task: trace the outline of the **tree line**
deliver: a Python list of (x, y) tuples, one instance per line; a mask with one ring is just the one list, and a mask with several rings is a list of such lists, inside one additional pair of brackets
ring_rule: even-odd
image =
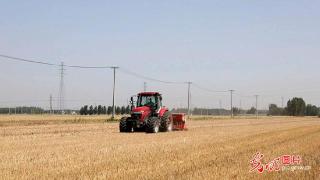
[(316, 106), (311, 104), (306, 104), (306, 102), (302, 99), (304, 98), (293, 97), (295, 98), (291, 99), (287, 102), (287, 106), (285, 108), (281, 108), (279, 107), (275, 104), (270, 104), (269, 107), (269, 115), (279, 115), (298, 116), (318, 116), (320, 111), (319, 107)]
[(36, 107), (30, 106), (32, 107), (26, 106), (19, 106), (17, 107), (4, 107), (0, 108), (0, 114), (70, 114), (79, 113), (75, 110), (67, 109), (62, 112), (60, 111), (62, 110), (47, 110), (40, 107)]
[[(91, 106), (85, 105), (84, 106), (80, 108), (79, 113), (81, 115), (97, 115), (104, 114), (111, 115), (113, 110), (112, 107), (113, 106), (108, 106), (108, 107), (100, 105), (96, 106), (90, 105)], [(130, 114), (131, 109), (130, 106), (116, 106), (115, 109), (115, 114), (119, 115)]]
[(42, 114), (47, 112), (43, 109), (39, 107), (28, 107), (24, 106), (22, 107), (17, 107), (11, 108), (7, 107), (3, 108), (0, 108), (0, 114)]
[[(320, 108), (314, 105), (310, 104), (306, 104), (306, 102), (301, 98), (294, 97), (288, 101), (286, 107), (282, 108), (279, 107), (275, 104), (270, 104), (268, 110), (258, 110), (259, 114), (264, 114), (278, 116), (319, 116), (320, 118)], [(231, 111), (230, 110), (222, 109), (214, 109), (198, 108), (194, 108), (190, 110), (190, 113), (194, 115), (230, 115)], [(255, 107), (252, 107), (248, 110), (241, 109), (236, 107), (233, 107), (233, 113), (236, 117), (236, 115), (245, 114), (256, 114), (257, 110)], [(173, 114), (174, 113), (187, 113), (188, 110), (185, 108), (180, 108), (176, 109), (172, 109)]]

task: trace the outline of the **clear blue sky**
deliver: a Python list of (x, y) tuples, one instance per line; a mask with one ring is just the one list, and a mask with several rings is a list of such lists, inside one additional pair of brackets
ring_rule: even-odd
[[(319, 85), (320, 45), (320, 1), (285, 0), (281, 1), (239, 1), (187, 0), (183, 1), (171, 0), (155, 1), (151, 0), (139, 1), (71, 1), (42, 1), (38, 0), (22, 1), (0, 1), (0, 54), (4, 54), (58, 63), (63, 61), (67, 64), (92, 65), (117, 65), (138, 73), (163, 80), (182, 81), (193, 81), (207, 88), (220, 90), (235, 89), (238, 94), (246, 95), (263, 94), (260, 100), (261, 108), (266, 108), (269, 103), (274, 102), (281, 106), (281, 95), (287, 99), (293, 96), (304, 97), (307, 102), (320, 105)], [(50, 93), (57, 98), (59, 83), (59, 69), (38, 65), (7, 61), (1, 57), (0, 64), (0, 106), (13, 105), (37, 105), (48, 107), (47, 99)], [(111, 104), (112, 74), (110, 70), (86, 70), (68, 69), (66, 73), (66, 106), (70, 108), (78, 107), (84, 103)], [(168, 85), (147, 81), (149, 90), (160, 90), (165, 96), (166, 104), (171, 107), (186, 106), (186, 85)], [(117, 104), (126, 104), (130, 95), (142, 90), (144, 80), (118, 72)], [(192, 88), (192, 106), (218, 107), (220, 99), (224, 107), (229, 107), (229, 94), (211, 93)], [(234, 105), (248, 108), (254, 104), (254, 99), (236, 95)]]

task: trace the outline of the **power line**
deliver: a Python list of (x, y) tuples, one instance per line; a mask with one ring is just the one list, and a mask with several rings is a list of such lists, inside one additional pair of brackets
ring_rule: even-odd
[(33, 63), (47, 65), (54, 66), (58, 66), (60, 65), (46, 62), (38, 61), (27, 59), (16, 57), (6, 55), (0, 54), (0, 58), (1, 57), (12, 60), (17, 61), (24, 62)]
[(72, 65), (65, 65), (66, 67), (73, 68), (88, 69), (111, 69), (114, 67), (112, 66), (86, 66)]
[(59, 108), (62, 114), (63, 112), (64, 114), (64, 69), (65, 71), (64, 67), (74, 68), (89, 69), (113, 69), (114, 74), (113, 89), (113, 109), (112, 118), (114, 118), (115, 112), (115, 86), (116, 80), (115, 78), (116, 72), (114, 71), (120, 67), (112, 66), (88, 66), (70, 65), (66, 65), (63, 63), (60, 64), (62, 65), (57, 64), (40, 61), (33, 60), (16, 57), (0, 54), (0, 57), (16, 61), (32, 63), (47, 65), (53, 66), (57, 66), (61, 67), (60, 70), (60, 76), (59, 95)]
[[(24, 62), (39, 64), (45, 65), (56, 66), (60, 67), (62, 65), (60, 64), (51, 63), (42, 61), (28, 59), (17, 57), (12, 56), (8, 55), (0, 54), (0, 57), (6, 58), (7, 60), (11, 59), (9, 60)], [(68, 65), (64, 64), (64, 67), (74, 68), (89, 69), (110, 69), (114, 67), (112, 66), (88, 66), (72, 65)]]
[(237, 93), (235, 93), (233, 94), (243, 98), (254, 98), (254, 96), (252, 95), (244, 95)]
[[(43, 61), (39, 61), (37, 60), (24, 58), (12, 56), (10, 55), (0, 54), (0, 57), (5, 58), (8, 60), (10, 60), (24, 62), (39, 64), (52, 66), (56, 66), (60, 67), (62, 65), (60, 64), (52, 63)], [(157, 82), (171, 84), (185, 84), (188, 82), (170, 81), (165, 81), (153, 78), (152, 78), (129, 71), (122, 68), (121, 67), (121, 71), (128, 74), (144, 79)], [(74, 65), (70, 65), (64, 64), (64, 67), (74, 68), (87, 69), (111, 69), (115, 66), (88, 66)], [(199, 89), (210, 92), (228, 92), (228, 91), (221, 90), (223, 91), (217, 90), (213, 90), (206, 88), (205, 88), (194, 83), (192, 84)], [(310, 90), (295, 90), (290, 93), (297, 93), (310, 92)], [(270, 97), (272, 96), (276, 97), (278, 95), (274, 95), (259, 93), (261, 95)], [(253, 96), (244, 96), (240, 95), (238, 96), (247, 97), (255, 97)], [(318, 90), (312, 90), (312, 92), (318, 92)], [(263, 92), (267, 92), (269, 91), (267, 90)], [(274, 90), (268, 90), (270, 91), (276, 91)]]
[[(113, 108), (114, 110), (115, 92), (115, 82), (116, 84), (115, 73), (116, 69), (118, 69), (122, 72), (139, 78), (155, 82), (163, 83), (168, 84), (188, 84), (188, 105), (190, 109), (190, 104), (191, 94), (190, 90), (191, 82), (179, 81), (167, 81), (154, 78), (143, 75), (133, 72), (130, 71), (123, 68), (119, 69), (119, 67), (113, 66), (86, 66), (74, 65), (58, 64), (42, 61), (11, 56), (9, 55), (0, 54), (0, 57), (4, 58), (8, 60), (23, 62), (53, 66), (61, 67), (60, 72), (61, 70), (60, 77), (60, 93), (59, 97), (60, 103), (60, 110), (63, 110), (64, 102), (64, 97), (63, 90), (64, 86), (63, 82), (63, 78), (65, 67), (71, 68), (90, 69), (113, 69), (114, 74), (113, 91)], [(224, 93), (229, 91), (227, 90), (214, 90), (207, 88), (204, 87), (198, 84), (193, 82), (192, 85), (197, 88), (204, 91), (216, 93)], [(234, 94), (241, 97), (251, 98), (256, 97), (252, 95), (248, 96), (235, 93)], [(275, 97), (277, 96), (262, 94), (259, 96)], [(232, 89), (231, 94), (231, 110), (232, 112), (232, 96), (234, 91)], [(283, 97), (282, 99), (282, 107), (283, 105)], [(233, 116), (233, 111), (232, 113)]]
[(227, 91), (229, 90), (214, 90), (206, 88), (203, 87), (195, 83), (192, 83), (194, 87), (198, 88), (198, 89), (210, 92), (219, 93), (229, 92)]
[(189, 82), (170, 81), (166, 81), (153, 78), (148, 77), (134, 72), (132, 72), (123, 68), (120, 68), (119, 71), (120, 71), (127, 74), (134, 76), (138, 78), (147, 80), (157, 82), (168, 84), (186, 84)]

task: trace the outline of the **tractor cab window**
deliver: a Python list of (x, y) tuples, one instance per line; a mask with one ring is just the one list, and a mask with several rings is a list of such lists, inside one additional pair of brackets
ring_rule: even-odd
[(157, 100), (155, 96), (141, 96), (138, 98), (137, 107), (147, 106), (151, 106), (151, 107), (157, 104)]

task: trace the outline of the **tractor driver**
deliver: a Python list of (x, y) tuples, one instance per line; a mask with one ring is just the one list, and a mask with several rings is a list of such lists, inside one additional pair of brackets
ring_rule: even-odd
[(147, 100), (146, 106), (152, 107), (153, 109), (154, 105), (154, 102), (153, 102), (151, 97), (148, 97)]
[(146, 106), (150, 107), (152, 110), (152, 111), (157, 112), (160, 107), (158, 104), (159, 103), (154, 102), (156, 101), (156, 97), (148, 97), (147, 100)]

